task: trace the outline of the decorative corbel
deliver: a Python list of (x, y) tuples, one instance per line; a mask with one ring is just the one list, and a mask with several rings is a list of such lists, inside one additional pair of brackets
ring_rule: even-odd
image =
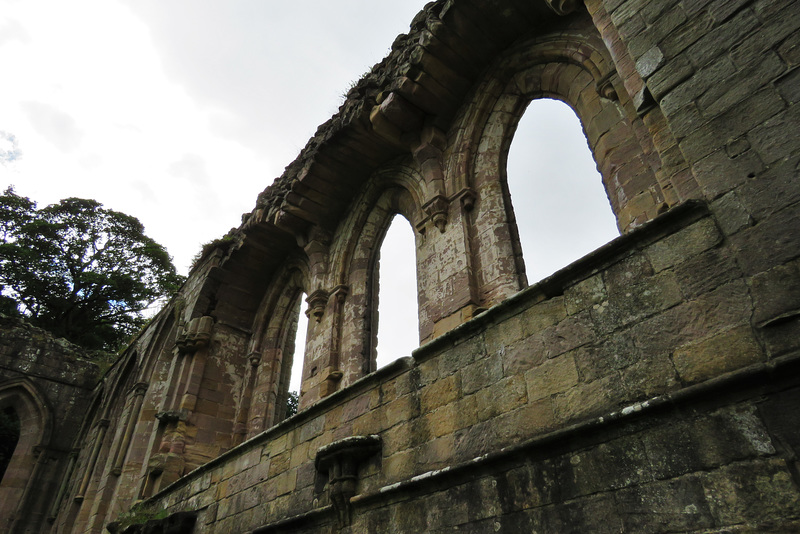
[(320, 322), (325, 310), (329, 297), (329, 293), (326, 291), (320, 288), (309, 295), (306, 300), (308, 304), (308, 309), (306, 313), (309, 318), (312, 316), (315, 318), (316, 322)]
[(444, 233), (448, 217), (448, 212), (449, 202), (445, 196), (441, 195), (437, 195), (426, 203), (423, 207), (423, 209), (428, 216), (428, 219), (438, 228), (441, 233)]
[(211, 337), (214, 323), (214, 318), (210, 316), (194, 317), (186, 326), (182, 334), (177, 337), (176, 344), (180, 353), (193, 353), (203, 348), (207, 347)]
[(337, 516), (337, 521), (341, 529), (350, 525), (352, 521), (352, 507), (350, 500), (355, 494), (356, 490), (358, 466), (374, 454), (381, 450), (381, 438), (377, 435), (353, 436), (332, 443), (319, 449), (315, 458), (315, 466), (317, 471), (328, 476), (328, 491), (331, 502)]
[(465, 212), (470, 212), (473, 210), (475, 202), (477, 198), (476, 193), (472, 189), (468, 188), (464, 188), (458, 193), (453, 197), (453, 200), (458, 200), (461, 204)]
[(595, 81), (595, 87), (598, 94), (603, 98), (615, 101), (618, 100), (618, 96), (613, 84), (613, 80), (617, 74), (616, 70), (612, 70), (604, 75), (600, 79)]
[(545, 0), (545, 2), (552, 11), (561, 16), (567, 15), (575, 11), (582, 3), (580, 0)]

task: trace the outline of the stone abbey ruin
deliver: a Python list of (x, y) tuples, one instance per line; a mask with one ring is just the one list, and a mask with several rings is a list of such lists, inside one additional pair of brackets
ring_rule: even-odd
[[(800, 4), (792, 0), (442, 0), (428, 4), (393, 43), (391, 53), (351, 89), (338, 113), (320, 128), (299, 156), (260, 196), (237, 230), (206, 249), (183, 288), (103, 375), (78, 349), (9, 318), (3, 320), (0, 342), (0, 409), (19, 418), (21, 435), (0, 484), (0, 532), (245, 533), (527, 533), (800, 532), (800, 134)], [(532, 99), (559, 98), (574, 109), (582, 123), (622, 236), (538, 283), (528, 285), (505, 173), (505, 158), (518, 121)], [(409, 220), (415, 233), (420, 348), (376, 371), (376, 259), (387, 225), (396, 213)], [(304, 361), (299, 413), (286, 419), (284, 409), (300, 307), (310, 317), (306, 345), (295, 352)]]

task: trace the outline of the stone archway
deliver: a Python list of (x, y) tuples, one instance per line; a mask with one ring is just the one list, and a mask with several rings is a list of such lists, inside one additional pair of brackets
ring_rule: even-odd
[(44, 451), (49, 444), (52, 426), (51, 411), (33, 383), (25, 379), (9, 381), (0, 386), (0, 410), (12, 409), (18, 418), (20, 431), (18, 441), (11, 456), (0, 484), (0, 517), (6, 520), (5, 526), (9, 532), (13, 531), (15, 522), (24, 514), (28, 516), (43, 512), (38, 510), (31, 496), (33, 490), (38, 486), (40, 470), (45, 457)]

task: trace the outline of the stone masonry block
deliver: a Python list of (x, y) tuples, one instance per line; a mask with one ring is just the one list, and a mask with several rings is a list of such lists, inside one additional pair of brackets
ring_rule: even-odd
[(688, 48), (686, 52), (692, 63), (698, 66), (705, 65), (717, 56), (727, 52), (732, 45), (742, 40), (743, 36), (757, 27), (759, 22), (753, 12), (748, 9), (740, 11), (737, 15), (710, 31), (702, 38)]
[(753, 224), (753, 220), (745, 207), (740, 201), (735, 191), (731, 191), (711, 203), (711, 208), (724, 234), (730, 235)]
[(583, 310), (589, 309), (594, 305), (601, 303), (606, 299), (607, 294), (602, 275), (597, 274), (579, 282), (579, 283), (566, 289), (564, 298), (567, 312), (571, 315)]
[(800, 153), (773, 164), (769, 169), (743, 184), (737, 190), (738, 199), (756, 222), (760, 222), (775, 213), (800, 200), (800, 192), (795, 186), (797, 174), (800, 169)]
[(735, 82), (726, 80), (718, 86), (712, 88), (696, 100), (696, 104), (704, 116), (710, 117), (719, 115), (744, 100), (762, 87), (766, 80), (772, 80), (785, 71), (785, 66), (776, 54), (762, 55), (759, 62), (746, 70), (736, 72)]
[(790, 104), (796, 104), (800, 102), (800, 69), (796, 68), (795, 69), (776, 81), (776, 88), (781, 97)]
[(618, 374), (610, 374), (602, 378), (589, 383), (581, 383), (552, 398), (554, 414), (559, 423), (574, 421), (602, 414), (613, 410), (621, 400), (625, 399), (623, 384)]
[(757, 326), (774, 320), (790, 313), (800, 313), (800, 260), (795, 260), (784, 265), (780, 265), (753, 277), (750, 281), (751, 293), (754, 303), (754, 311), (753, 320)]
[(705, 218), (684, 229), (649, 246), (645, 251), (655, 271), (659, 272), (678, 264), (718, 244), (722, 237), (713, 219)]
[[(800, 234), (797, 230), (800, 219), (800, 204), (796, 204), (776, 213), (752, 227), (746, 229), (731, 237), (731, 243), (739, 252), (738, 260), (745, 274), (755, 274), (769, 269), (774, 266), (790, 260), (800, 255)], [(770, 243), (770, 247), (764, 247), (765, 243)]]
[(541, 365), (526, 372), (525, 377), (529, 399), (533, 401), (566, 391), (578, 384), (579, 380), (578, 372), (574, 357), (568, 353), (559, 357), (546, 361)]
[(715, 289), (742, 276), (741, 272), (735, 260), (735, 254), (727, 247), (720, 247), (707, 250), (675, 267), (675, 273), (682, 292), (687, 299), (691, 299)]
[[(634, 254), (625, 258), (606, 269), (601, 275), (609, 294), (624, 291), (634, 285), (651, 282), (654, 271), (646, 255), (642, 254)], [(609, 297), (607, 296), (592, 303), (593, 305), (601, 303)]]
[(675, 480), (651, 483), (617, 492), (616, 497), (619, 514), (623, 519), (623, 531), (662, 533), (679, 530), (685, 532), (704, 530), (714, 525), (714, 520), (706, 503), (702, 485), (697, 477), (688, 476)]
[(385, 405), (383, 409), (388, 429), (398, 424), (402, 423), (419, 415), (419, 399), (415, 396), (409, 395), (405, 395)]
[(462, 390), (464, 395), (470, 394), (478, 390), (488, 386), (496, 382), (503, 377), (503, 362), (501, 357), (493, 355), (476, 362), (466, 367), (462, 371)]
[(749, 132), (748, 139), (761, 160), (768, 164), (773, 163), (789, 154), (797, 153), (800, 149), (800, 141), (796, 137), (797, 126), (800, 122), (800, 106), (792, 106), (784, 112), (780, 113)]
[(540, 364), (546, 358), (544, 350), (544, 344), (542, 335), (533, 335), (501, 349), (501, 353), (503, 362), (503, 371), (505, 376), (511, 376), (524, 371)]
[(460, 374), (454, 374), (439, 380), (427, 386), (422, 390), (420, 398), (420, 409), (423, 414), (454, 401), (461, 396), (461, 378)]
[(674, 88), (689, 78), (694, 72), (694, 67), (684, 58), (680, 56), (667, 62), (658, 70), (653, 72), (648, 78), (647, 85), (654, 98), (658, 101), (664, 97)]
[(676, 422), (676, 424), (660, 426), (642, 436), (651, 463), (654, 476), (659, 479), (671, 479), (690, 472), (704, 471), (754, 456), (770, 454), (774, 453), (769, 437), (760, 421), (750, 409), (726, 409), (721, 412), (693, 420)]
[(531, 306), (525, 310), (519, 315), (522, 323), (522, 331), (523, 337), (529, 336), (540, 333), (544, 329), (557, 323), (566, 318), (567, 313), (565, 307), (565, 297), (561, 296), (555, 296)]
[(636, 69), (642, 78), (646, 80), (656, 72), (660, 68), (665, 64), (665, 58), (663, 53), (656, 45), (642, 55), (636, 62)]
[(652, 480), (652, 475), (649, 470), (642, 468), (648, 464), (647, 454), (643, 445), (637, 437), (627, 437), (602, 444), (571, 456), (570, 461), (572, 468), (573, 486), (576, 496), (585, 495), (647, 483)]
[(452, 403), (443, 406), (432, 412), (427, 413), (419, 419), (419, 425), (425, 426), (427, 430), (426, 434), (431, 438), (436, 438), (453, 433), (457, 428), (457, 422), (456, 403)]
[[(780, 459), (770, 459), (739, 464), (733, 464), (707, 474), (701, 478), (707, 501), (717, 524), (728, 525), (747, 523), (765, 524), (761, 531), (779, 532), (774, 527), (781, 527), (775, 523), (776, 518), (797, 517), (800, 513), (800, 503), (797, 499), (793, 481), (784, 461)], [(770, 523), (774, 528), (769, 528)]]
[(478, 419), (485, 420), (513, 410), (526, 403), (528, 399), (526, 392), (525, 379), (519, 375), (515, 375), (505, 379), (488, 388), (484, 388), (476, 393), (476, 407), (478, 411)]
[(611, 292), (607, 301), (594, 306), (591, 311), (591, 315), (599, 330), (603, 332), (610, 332), (619, 328), (653, 315), (677, 304), (683, 300), (681, 289), (673, 272), (663, 272), (648, 280), (644, 280), (638, 284), (632, 284), (626, 288)]
[(507, 320), (491, 326), (485, 331), (484, 335), (486, 350), (489, 354), (493, 354), (497, 353), (504, 347), (524, 337), (523, 328), (524, 317), (517, 315)]
[(715, 198), (744, 183), (749, 179), (761, 173), (766, 167), (754, 150), (748, 150), (733, 158), (729, 156), (725, 150), (720, 149), (713, 152), (696, 163), (694, 167), (695, 172), (702, 183), (704, 193), (710, 198)]
[(675, 351), (673, 358), (674, 365), (681, 379), (689, 383), (699, 382), (742, 367), (765, 360), (763, 352), (749, 325), (743, 325), (721, 333), (693, 345), (685, 346)]
[(565, 319), (554, 326), (544, 330), (542, 336), (543, 353), (545, 357), (552, 358), (589, 342), (595, 338), (594, 325), (590, 313), (586, 310), (575, 315), (569, 316)]
[(585, 382), (590, 382), (615, 371), (627, 368), (640, 359), (640, 355), (629, 335), (610, 335), (592, 344), (581, 347), (562, 356), (573, 355), (580, 379)]

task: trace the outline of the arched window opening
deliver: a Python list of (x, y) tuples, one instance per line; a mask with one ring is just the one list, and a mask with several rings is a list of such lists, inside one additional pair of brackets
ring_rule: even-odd
[[(290, 417), (297, 413), (301, 385), (308, 325), (308, 316), (301, 312), (298, 316), (294, 341), (294, 354), (291, 358), (291, 363), (289, 375), (288, 390), (286, 400), (286, 417)], [(305, 303), (308, 297), (307, 294), (303, 293), (300, 302)]]
[(385, 366), (400, 357), (409, 356), (419, 345), (416, 263), (416, 249), (413, 230), (407, 220), (401, 216), (395, 216), (390, 224), (381, 246), (376, 267), (377, 332), (376, 357), (376, 369)]
[(1, 482), (15, 450), (20, 437), (20, 421), (16, 411), (13, 407), (7, 407), (0, 411), (0, 480)]
[(513, 203), (520, 244), (527, 260), (525, 264), (528, 281), (533, 283), (566, 266), (619, 235), (615, 219), (594, 160), (579, 120), (572, 108), (560, 101), (551, 99), (539, 99), (531, 102), (518, 125), (509, 151), (507, 163), (507, 183)]

